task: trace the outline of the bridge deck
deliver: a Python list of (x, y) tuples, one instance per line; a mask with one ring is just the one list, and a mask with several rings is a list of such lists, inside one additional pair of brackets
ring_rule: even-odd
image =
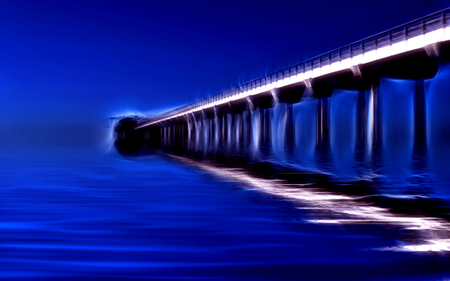
[(356, 68), (352, 71), (358, 71), (358, 66), (363, 65), (426, 47), (441, 42), (450, 41), (450, 8), (449, 8), (371, 36), (340, 48), (315, 57), (271, 74), (248, 82), (237, 87), (232, 88), (213, 96), (200, 100), (164, 114), (155, 118), (151, 118), (137, 126), (136, 129), (156, 124), (170, 119), (175, 118), (240, 99), (256, 95), (293, 84), (303, 83), (309, 87), (312, 79), (349, 69)]

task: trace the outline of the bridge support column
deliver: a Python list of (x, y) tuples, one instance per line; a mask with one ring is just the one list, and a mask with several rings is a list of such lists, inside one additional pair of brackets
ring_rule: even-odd
[(261, 118), (261, 114), (260, 112), (264, 110), (262, 109), (257, 107), (253, 109), (255, 110), (249, 112), (250, 116), (249, 131), (250, 131), (249, 142), (251, 142), (251, 146), (253, 154), (254, 157), (258, 152), (261, 140), (262, 125)]
[(227, 115), (225, 111), (222, 115), (222, 121), (221, 134), (222, 138), (221, 136), (222, 141), (225, 141), (226, 140), (227, 124)]
[(194, 124), (193, 123), (192, 116), (191, 114), (187, 114), (186, 117), (187, 128), (187, 132), (188, 144), (190, 144), (192, 139), (192, 133)]
[(245, 144), (249, 144), (251, 128), (251, 117), (250, 119), (251, 114), (251, 110), (248, 108), (242, 112), (242, 120), (243, 124), (242, 129), (242, 139)]
[(415, 119), (414, 117), (415, 125), (415, 146), (425, 146), (426, 142), (426, 115), (425, 111), (426, 111), (425, 107), (426, 103), (425, 95), (424, 80), (420, 79), (416, 81), (415, 89), (414, 104), (414, 113)]
[(233, 120), (234, 122), (233, 114), (230, 109), (230, 111), (228, 111), (226, 115), (227, 131), (226, 139), (228, 148), (230, 148), (232, 142), (233, 134), (232, 130), (233, 128)]
[(270, 132), (271, 132), (270, 115), (270, 109), (264, 109), (263, 118), (263, 142), (266, 143), (270, 143), (271, 139)]
[(378, 145), (382, 145), (382, 116), (381, 103), (381, 99), (378, 85), (377, 87), (373, 86), (372, 88), (373, 100), (374, 115), (373, 134), (373, 145), (378, 146)]
[(425, 161), (427, 152), (427, 147), (426, 149), (427, 142), (426, 137), (427, 131), (426, 124), (427, 120), (426, 111), (426, 99), (424, 83), (424, 79), (416, 80), (414, 102), (414, 143), (413, 154), (412, 169), (418, 171), (424, 171), (427, 165)]
[(328, 105), (328, 98), (319, 98), (318, 104), (317, 129), (317, 141), (320, 143), (328, 140), (329, 130), (328, 126), (329, 122)]
[(356, 138), (357, 143), (364, 143), (365, 139), (366, 139), (367, 125), (367, 106), (366, 95), (365, 91), (359, 91), (358, 95), (357, 106), (356, 127), (357, 131), (356, 134), (357, 140)]
[(221, 130), (220, 127), (220, 123), (219, 110), (217, 106), (214, 106), (214, 111), (213, 124), (214, 130), (213, 129), (214, 142), (214, 146), (216, 150), (219, 143), (220, 134)]
[(367, 96), (365, 91), (359, 91), (358, 93), (356, 111), (356, 137), (355, 158), (358, 163), (363, 163), (365, 158), (367, 145), (368, 129), (369, 123), (368, 116), (369, 112), (368, 108), (370, 105), (370, 91)]
[(286, 131), (286, 139), (287, 151), (288, 155), (292, 155), (294, 151), (295, 147), (295, 126), (293, 110), (293, 104), (287, 104), (287, 110)]
[(233, 114), (234, 124), (234, 140), (236, 147), (237, 151), (240, 147), (240, 143), (242, 135), (241, 124), (242, 126), (241, 118), (241, 114)]

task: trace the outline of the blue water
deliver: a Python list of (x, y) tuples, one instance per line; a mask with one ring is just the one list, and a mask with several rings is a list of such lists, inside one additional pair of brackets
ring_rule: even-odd
[[(161, 149), (145, 149), (131, 156), (120, 154), (110, 140), (113, 132), (98, 132), (101, 141), (84, 143), (82, 133), (74, 133), (68, 137), (56, 130), (47, 143), (42, 136), (2, 140), (0, 151), (0, 280), (426, 280), (441, 281), (450, 280), (450, 160), (450, 114), (448, 108), (450, 81), (450, 64), (441, 66), (435, 78), (424, 81), (381, 78), (377, 88), (364, 92), (336, 89), (330, 97), (319, 100), (308, 97), (290, 107), (279, 103), (272, 108), (207, 119), (200, 118), (191, 123), (186, 143), (187, 152), (176, 155), (172, 152), (174, 128), (164, 128)], [(416, 95), (422, 94), (424, 103), (422, 114), (418, 107)], [(329, 124), (319, 122), (318, 112), (329, 116)], [(292, 130), (292, 139), (288, 138), (287, 130)], [(422, 128), (417, 118), (424, 119)], [(378, 102), (379, 112), (372, 106)]]
[(152, 154), (134, 157), (124, 157), (112, 149), (42, 147), (38, 149), (18, 149), (1, 152), (0, 169), (0, 240), (0, 279), (5, 280), (447, 280), (450, 276), (449, 257), (446, 253), (390, 251), (376, 249), (401, 244), (405, 235), (396, 227), (380, 224), (329, 225), (311, 223), (311, 218), (324, 217), (320, 213), (301, 207), (294, 201), (253, 188), (232, 178), (226, 178), (171, 157)]

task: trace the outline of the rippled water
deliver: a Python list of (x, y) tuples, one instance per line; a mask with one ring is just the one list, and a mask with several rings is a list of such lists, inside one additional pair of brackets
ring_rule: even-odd
[[(96, 147), (42, 146), (25, 145), (10, 150), (6, 145), (0, 152), (0, 278), (6, 280), (347, 280), (450, 280), (450, 241), (449, 140), (450, 117), (447, 107), (450, 68), (449, 64), (441, 66), (435, 78), (424, 81), (381, 79), (378, 87), (365, 92), (336, 89), (330, 98), (315, 99), (307, 97), (292, 105), (278, 103), (272, 108), (198, 119), (189, 124), (186, 139), (174, 140), (175, 128), (161, 128), (162, 144), (153, 149), (143, 143), (137, 153), (122, 156), (114, 146), (108, 151)], [(110, 131), (105, 139), (113, 137)]]
[(421, 214), (398, 215), (368, 200), (357, 199), (347, 194), (330, 192), (311, 182), (303, 185), (294, 184), (292, 180), (258, 177), (251, 170), (221, 166), (215, 163), (151, 153), (133, 157), (122, 156), (113, 150), (107, 153), (94, 149), (72, 149), (42, 148), (38, 150), (20, 149), (1, 153), (0, 172), (0, 232), (0, 278), (7, 280), (228, 280), (450, 280), (450, 257), (447, 251), (434, 247), (420, 251), (410, 251), (412, 246), (433, 245), (429, 240), (438, 241), (445, 240), (448, 232), (446, 221)]
[[(169, 223), (176, 226), (176, 241), (190, 241), (190, 251), (209, 251), (190, 256), (188, 251), (174, 257), (177, 262), (170, 271), (164, 271), (160, 277), (188, 278), (262, 280), (450, 280), (450, 163), (448, 155), (450, 151), (448, 97), (450, 86), (450, 64), (443, 64), (434, 78), (423, 80), (396, 79), (383, 77), (367, 91), (335, 89), (330, 97), (305, 97), (295, 104), (279, 103), (274, 89), (272, 106), (268, 108), (238, 107), (211, 114), (204, 112), (190, 115), (185, 119), (129, 133), (137, 139), (122, 139), (116, 143), (123, 153), (138, 148), (133, 157), (110, 154), (106, 156), (139, 167), (127, 171), (131, 180), (142, 179), (134, 174), (143, 167), (149, 168), (147, 176), (157, 173), (165, 176), (156, 183), (165, 185), (164, 191), (174, 203), (169, 201), (161, 206), (179, 206), (178, 212)], [(180, 218), (185, 218), (183, 226), (178, 226)]]

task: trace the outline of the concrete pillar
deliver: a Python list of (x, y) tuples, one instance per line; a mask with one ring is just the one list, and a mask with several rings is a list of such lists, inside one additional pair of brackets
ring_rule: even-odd
[(291, 104), (287, 104), (287, 110), (286, 131), (286, 141), (287, 151), (290, 156), (294, 152), (295, 142), (295, 131), (294, 122), (293, 105)]
[(328, 141), (329, 133), (329, 129), (328, 102), (328, 98), (319, 98), (318, 104), (317, 131), (317, 138), (318, 142)]
[(271, 133), (270, 115), (270, 111), (269, 109), (265, 109), (264, 112), (264, 142), (266, 143), (270, 143), (271, 139), (270, 133)]
[(356, 133), (357, 143), (362, 142), (360, 143), (364, 143), (366, 137), (367, 127), (367, 108), (366, 95), (364, 91), (360, 91), (358, 94), (357, 108), (356, 115), (356, 123), (357, 121), (356, 127), (357, 131)]
[(225, 141), (226, 139), (227, 124), (226, 123), (226, 113), (223, 113), (222, 116), (222, 129), (221, 127), (222, 131), (222, 138), (221, 136), (222, 141)]
[(359, 91), (357, 100), (356, 113), (356, 141), (355, 154), (355, 158), (357, 162), (363, 163), (365, 158), (367, 145), (366, 144), (368, 122), (368, 108), (369, 104), (367, 98), (370, 98), (370, 96), (366, 96), (366, 91)]
[(424, 80), (421, 79), (416, 81), (414, 105), (415, 136), (415, 146), (425, 146), (426, 142), (426, 117), (425, 110), (426, 102), (425, 97)]
[(412, 169), (417, 171), (421, 171), (425, 170), (427, 166), (426, 159), (427, 154), (426, 127), (426, 97), (424, 85), (424, 81), (424, 79), (416, 80), (415, 94), (414, 99), (414, 119), (415, 123), (414, 134), (414, 143), (413, 154)]
[(382, 118), (381, 97), (379, 91), (379, 86), (377, 85), (376, 87), (372, 85), (373, 96), (374, 120), (373, 140), (373, 144), (377, 146), (382, 144)]

